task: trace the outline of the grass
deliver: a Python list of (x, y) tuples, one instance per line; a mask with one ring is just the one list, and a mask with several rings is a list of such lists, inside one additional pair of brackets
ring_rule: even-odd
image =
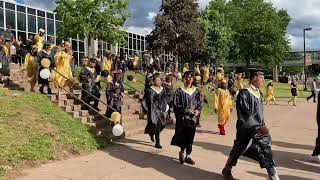
[(47, 97), (37, 94), (12, 91), (0, 90), (0, 171), (0, 178), (6, 175), (10, 169), (14, 169), (23, 166), (31, 164), (40, 164), (52, 160), (56, 160), (73, 155), (85, 154), (107, 146), (107, 141), (90, 133), (90, 130), (79, 121), (75, 121), (71, 116), (61, 110), (55, 105), (51, 103)]

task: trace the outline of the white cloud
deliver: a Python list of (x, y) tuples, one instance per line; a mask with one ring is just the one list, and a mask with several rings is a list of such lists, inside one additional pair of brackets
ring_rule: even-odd
[(204, 9), (209, 3), (211, 0), (198, 0), (199, 5), (200, 9)]
[(155, 20), (154, 19), (157, 15), (157, 13), (155, 12), (148, 12), (148, 14), (147, 19), (151, 21)]
[(130, 27), (125, 27), (124, 29), (129, 32), (141, 35), (145, 35), (144, 36), (148, 34), (152, 31), (152, 28), (150, 27), (143, 27), (129, 26)]
[(23, 3), (30, 6), (46, 10), (51, 11), (52, 11), (56, 8), (56, 4), (54, 0), (23, 0)]

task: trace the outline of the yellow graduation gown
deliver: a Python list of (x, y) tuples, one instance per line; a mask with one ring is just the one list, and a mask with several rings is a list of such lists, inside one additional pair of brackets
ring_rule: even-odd
[(208, 67), (205, 67), (204, 70), (203, 82), (206, 83), (208, 82), (210, 74), (210, 71)]
[(45, 37), (43, 36), (41, 36), (37, 34), (34, 38), (35, 42), (35, 46), (37, 47), (37, 51), (39, 52), (42, 51), (43, 47), (44, 47), (44, 43)]
[(266, 99), (264, 100), (268, 101), (272, 100), (272, 99), (274, 96), (273, 87), (272, 86), (268, 86), (267, 88), (266, 95)]
[(215, 108), (217, 111), (218, 117), (218, 121), (220, 125), (224, 125), (230, 120), (231, 112), (233, 105), (232, 101), (231, 96), (228, 90), (224, 90), (220, 88), (219, 88), (217, 93), (215, 93)]
[(224, 77), (222, 73), (217, 73), (216, 77), (215, 78), (215, 85), (217, 89), (218, 87), (223, 79), (224, 79)]
[(195, 67), (194, 72), (195, 70), (195, 74), (200, 74), (201, 72), (200, 73), (200, 68), (199, 67)]
[(25, 58), (25, 61), (23, 67), (24, 70), (27, 70), (28, 82), (34, 84), (37, 82), (38, 78), (38, 74), (39, 70), (38, 67), (38, 63), (35, 58), (28, 53)]
[(72, 62), (72, 56), (70, 53), (66, 53), (66, 52), (62, 50), (58, 52), (57, 53), (54, 58), (55, 60), (56, 71), (57, 71), (63, 75), (66, 76), (64, 77), (57, 73), (55, 72), (53, 72), (52, 76), (52, 80), (57, 84), (62, 87), (64, 87), (67, 79), (65, 77), (66, 77), (70, 80), (70, 82), (73, 78), (71, 66)]
[(112, 59), (107, 59), (109, 58), (104, 57), (102, 61), (102, 70), (104, 71), (105, 70), (109, 72), (110, 73), (112, 69), (113, 61)]
[(239, 91), (243, 89), (244, 89), (243, 80), (242, 78), (239, 78), (237, 82), (237, 88)]
[(187, 72), (189, 69), (189, 68), (185, 66), (183, 69), (183, 73)]

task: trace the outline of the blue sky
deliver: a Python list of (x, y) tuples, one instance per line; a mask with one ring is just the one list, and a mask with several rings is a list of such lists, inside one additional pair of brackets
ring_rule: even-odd
[[(291, 42), (292, 48), (296, 50), (301, 50), (303, 47), (303, 27), (312, 27), (313, 31), (307, 33), (306, 45), (308, 49), (320, 49), (320, 20), (317, 18), (320, 17), (320, 0), (265, 0), (273, 3), (276, 8), (280, 9), (282, 8), (288, 10), (292, 20), (288, 28), (287, 34)], [(156, 15), (160, 6), (161, 0), (131, 0), (129, 8), (133, 16), (126, 22), (126, 30), (134, 32), (140, 34), (147, 34), (152, 30), (153, 26), (153, 19)], [(49, 10), (53, 10), (55, 7), (55, 0), (17, 0), (17, 2)], [(200, 8), (204, 8), (211, 0), (198, 0)]]

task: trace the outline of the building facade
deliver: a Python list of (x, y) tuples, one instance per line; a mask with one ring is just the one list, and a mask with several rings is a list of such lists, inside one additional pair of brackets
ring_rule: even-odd
[[(54, 37), (56, 44), (61, 44), (61, 39), (57, 35), (57, 31), (59, 27), (62, 22), (62, 19), (56, 13), (34, 7), (27, 6), (22, 4), (5, 1), (0, 1), (0, 31), (4, 31), (7, 25), (11, 25), (15, 36), (24, 42), (31, 36), (37, 35), (39, 29), (41, 28), (46, 30), (45, 34), (47, 41), (50, 37)], [(101, 50), (105, 52), (107, 51), (111, 51), (114, 53), (119, 52), (133, 56), (135, 52), (139, 52), (139, 54), (143, 54), (146, 48), (145, 36), (136, 34), (130, 32), (126, 32), (127, 36), (127, 45), (121, 46), (113, 45), (107, 42), (99, 41), (94, 41), (94, 51)], [(73, 54), (75, 61), (76, 65), (80, 64), (82, 58), (88, 55), (87, 48), (89, 43), (87, 39), (81, 39), (79, 36), (70, 38), (72, 44)]]

